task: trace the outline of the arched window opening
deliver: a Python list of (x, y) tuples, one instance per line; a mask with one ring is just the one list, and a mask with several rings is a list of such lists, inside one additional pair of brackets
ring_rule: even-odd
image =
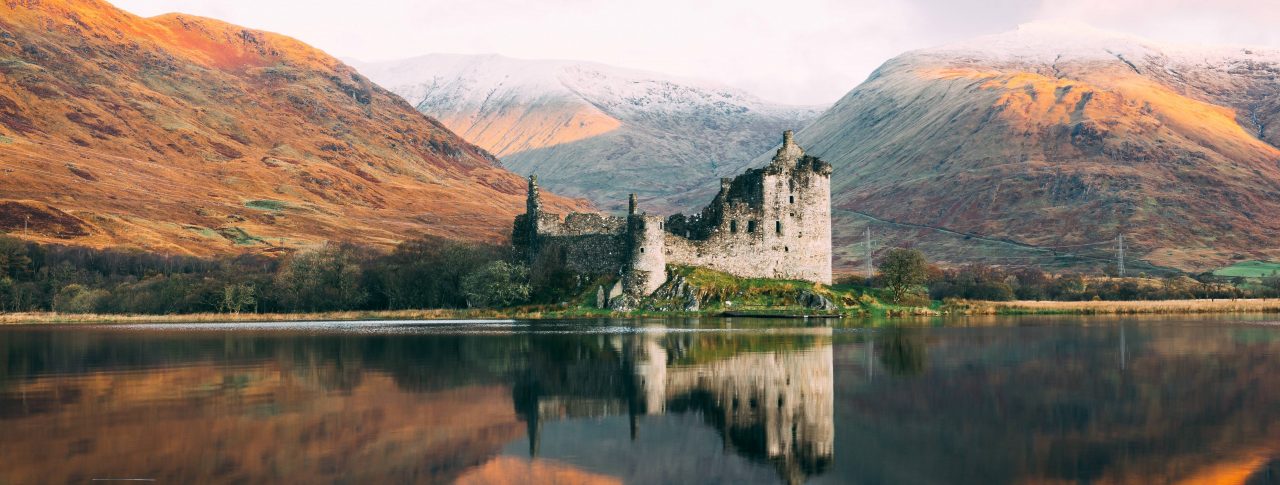
[(733, 233), (737, 233), (737, 222), (735, 221), (730, 221), (730, 232)]
[(775, 231), (777, 235), (782, 235), (783, 231), (782, 230), (782, 225), (781, 221), (775, 221)]
[(757, 229), (757, 221), (753, 220), (749, 220), (751, 221), (748, 221), (748, 230), (747, 228), (748, 233), (755, 233)]

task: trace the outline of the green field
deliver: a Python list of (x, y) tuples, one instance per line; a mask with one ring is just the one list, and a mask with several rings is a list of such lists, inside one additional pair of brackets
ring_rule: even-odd
[(1274, 274), (1280, 274), (1280, 262), (1249, 261), (1245, 261), (1213, 271), (1215, 276), (1232, 277), (1260, 278), (1270, 276)]
[(288, 208), (288, 204), (285, 202), (267, 199), (261, 199), (259, 200), (250, 200), (245, 202), (244, 205), (248, 208), (257, 210), (278, 212)]

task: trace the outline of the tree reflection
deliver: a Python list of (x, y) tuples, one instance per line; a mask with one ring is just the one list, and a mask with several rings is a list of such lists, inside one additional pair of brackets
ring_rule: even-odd
[(911, 329), (900, 327), (888, 327), (878, 335), (875, 342), (876, 352), (880, 362), (891, 375), (908, 377), (923, 374), (926, 365), (927, 351), (923, 333), (917, 329)]
[[(830, 467), (834, 435), (831, 331), (824, 329), (784, 333), (667, 332), (657, 326), (634, 334), (576, 334), (514, 333), (484, 336), (98, 331), (14, 331), (0, 341), (0, 417), (10, 426), (0, 433), (0, 451), (14, 458), (13, 466), (0, 473), (2, 482), (79, 481), (110, 471), (116, 474), (140, 473), (166, 481), (239, 481), (265, 483), (283, 481), (404, 481), (446, 482), (500, 453), (503, 446), (527, 432), (531, 455), (538, 455), (538, 440), (544, 423), (590, 417), (630, 416), (632, 437), (644, 432), (639, 418), (691, 412), (724, 437), (725, 448), (752, 461), (772, 465), (783, 480), (798, 483)], [(75, 458), (63, 462), (41, 450), (73, 449)], [(149, 448), (157, 442), (175, 443), (162, 449)]]

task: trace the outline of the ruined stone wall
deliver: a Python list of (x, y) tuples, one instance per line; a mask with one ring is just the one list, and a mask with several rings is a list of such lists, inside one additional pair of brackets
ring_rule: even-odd
[(574, 272), (586, 275), (617, 275), (628, 259), (625, 240), (622, 235), (602, 234), (586, 234), (573, 236), (555, 236), (542, 238), (537, 257), (533, 262), (534, 266), (550, 265), (561, 266)]
[(831, 284), (830, 164), (806, 155), (787, 133), (770, 165), (721, 182), (721, 190), (707, 207), (695, 216), (674, 215), (666, 219), (639, 213), (634, 195), (630, 201), (627, 217), (574, 213), (566, 217), (542, 212), (535, 179), (531, 177), (527, 214), (517, 217), (512, 239), (535, 265), (556, 264), (586, 275), (621, 275), (624, 291), (633, 296), (649, 295), (665, 282), (667, 264), (702, 266), (744, 277), (798, 279)]
[(731, 181), (724, 181), (720, 192), (709, 206), (694, 218), (677, 215), (667, 219), (670, 229), (665, 238), (667, 263), (708, 267), (740, 276), (806, 280), (831, 284), (830, 166), (818, 159), (806, 156), (786, 138), (772, 164), (764, 168), (753, 170)]
[(540, 237), (572, 236), (607, 234), (612, 235), (622, 235), (626, 229), (626, 222), (624, 218), (592, 213), (571, 213), (561, 221), (559, 214), (540, 213), (538, 220), (538, 233)]

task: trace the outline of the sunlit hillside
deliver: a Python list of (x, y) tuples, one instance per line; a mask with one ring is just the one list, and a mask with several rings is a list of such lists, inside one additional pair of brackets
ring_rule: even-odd
[(938, 48), (909, 52), (891, 60), (796, 137), (808, 151), (833, 163), (836, 253), (848, 264), (860, 261), (867, 217), (880, 245), (913, 244), (942, 259), (1004, 263), (1105, 264), (1113, 258), (1116, 236), (1125, 234), (1133, 257), (1160, 266), (1199, 271), (1224, 266), (1235, 258), (1272, 259), (1280, 256), (1280, 153), (1277, 129), (1280, 53), (1245, 49), (1162, 46), (1125, 35), (1082, 28), (1037, 24), (1009, 33)]
[[(178, 13), (143, 19), (96, 0), (50, 0), (0, 4), (0, 230), (32, 240), (101, 247), (126, 246), (171, 253), (204, 254), (288, 249), (349, 240), (386, 247), (421, 232), (469, 240), (496, 241), (509, 234), (511, 218), (523, 208), (524, 184), (520, 177), (500, 167), (493, 156), (463, 140), (333, 57), (288, 37)], [(550, 204), (562, 210), (585, 205), (553, 196)]]

